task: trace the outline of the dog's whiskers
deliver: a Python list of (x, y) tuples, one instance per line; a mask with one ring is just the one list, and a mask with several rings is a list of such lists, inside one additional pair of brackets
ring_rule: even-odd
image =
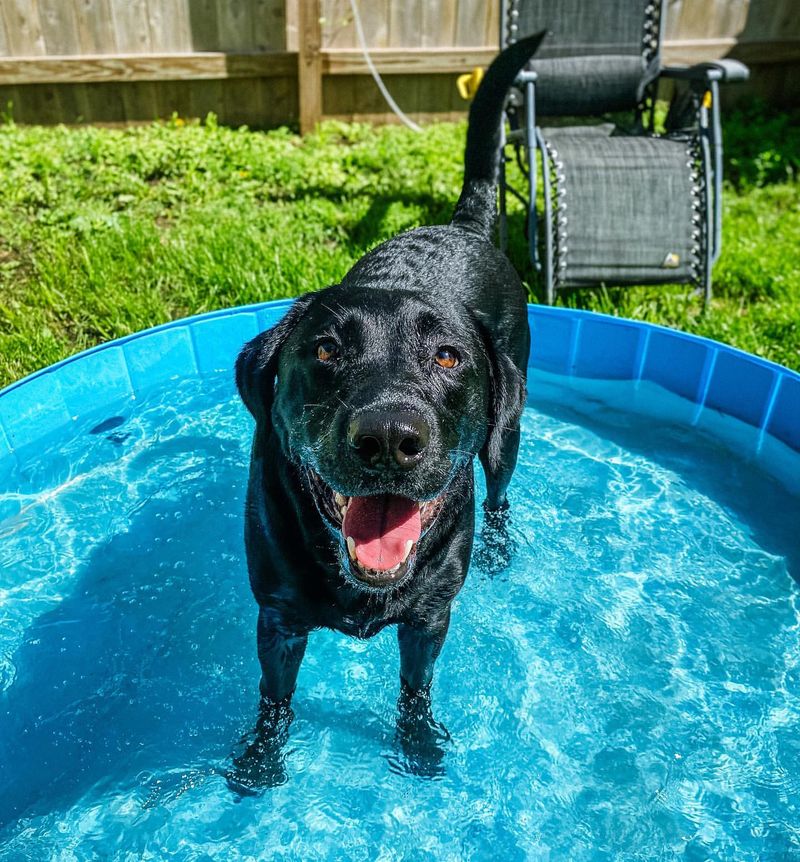
[(324, 308), (330, 312), (333, 317), (338, 323), (342, 324), (345, 322), (343, 317), (341, 313), (341, 306), (338, 308), (340, 309), (338, 312), (326, 303), (322, 302), (321, 304)]
[(467, 450), (459, 449), (451, 449), (449, 454), (461, 455), (470, 458), (475, 454)]
[(321, 450), (323, 443), (333, 434), (334, 430), (334, 426), (332, 424), (326, 431), (321, 434), (317, 441), (315, 446), (313, 447), (315, 451), (317, 450)]
[(488, 427), (496, 428), (501, 430), (510, 432), (519, 431), (519, 427), (514, 427), (497, 424), (489, 422)]
[(335, 394), (335, 396), (340, 403), (347, 409), (350, 409), (350, 405), (345, 401), (337, 394)]

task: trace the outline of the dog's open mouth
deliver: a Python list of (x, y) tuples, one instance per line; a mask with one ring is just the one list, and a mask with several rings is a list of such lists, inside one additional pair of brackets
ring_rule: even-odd
[(387, 493), (370, 496), (346, 496), (334, 491), (314, 471), (309, 471), (311, 486), (317, 506), (323, 515), (340, 530), (350, 563), (350, 571), (356, 579), (371, 586), (380, 587), (395, 585), (402, 581), (411, 568), (419, 540), (429, 528), (439, 512), (443, 496), (420, 502), (401, 496)]

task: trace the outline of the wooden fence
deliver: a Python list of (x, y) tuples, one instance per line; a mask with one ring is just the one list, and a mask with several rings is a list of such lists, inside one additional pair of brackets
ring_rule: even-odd
[[(10, 111), (18, 122), (133, 122), (168, 116), (201, 117), (213, 110), (224, 123), (267, 127), (299, 121), (305, 131), (321, 117), (386, 121), (393, 119), (371, 78), (358, 45), (349, 0), (0, 0), (0, 111)], [(499, 0), (359, 0), (366, 38), (374, 61), (399, 105), (417, 120), (460, 116), (466, 108), (453, 86), (457, 74), (489, 62), (498, 44)], [(691, 62), (731, 55), (750, 63), (754, 73), (747, 91), (784, 105), (800, 103), (800, 0), (668, 0), (665, 61)]]

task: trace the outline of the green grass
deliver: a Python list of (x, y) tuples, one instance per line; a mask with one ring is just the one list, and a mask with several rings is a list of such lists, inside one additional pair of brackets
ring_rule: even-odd
[[(419, 136), (404, 129), (326, 124), (317, 135), (302, 139), (285, 130), (265, 133), (219, 128), (212, 119), (203, 124), (164, 123), (124, 130), (0, 126), (0, 386), (90, 345), (177, 317), (223, 307), (293, 295), (337, 281), (365, 250), (403, 229), (448, 220), (460, 186), (464, 125), (436, 124)], [(732, 116), (726, 127), (727, 143), (724, 253), (715, 271), (715, 300), (709, 314), (703, 314), (701, 301), (687, 286), (573, 291), (559, 299), (566, 304), (652, 321), (717, 338), (795, 368), (800, 368), (800, 144), (795, 118), (755, 110)], [(519, 238), (510, 249), (513, 260), (522, 268), (527, 254)], [(535, 302), (538, 294), (529, 272), (522, 271)]]

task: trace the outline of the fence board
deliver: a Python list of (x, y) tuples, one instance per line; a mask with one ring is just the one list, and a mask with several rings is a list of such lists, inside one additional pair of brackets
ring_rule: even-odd
[(322, 115), (323, 96), (322, 87), (322, 67), (321, 46), (322, 30), (321, 9), (319, 0), (301, 0), (299, 10), (299, 52), (297, 65), (300, 125), (302, 133), (311, 132)]
[(500, 4), (499, 0), (487, 0), (485, 9), (484, 22), (484, 37), (481, 44), (492, 45), (497, 45), (499, 42), (499, 36)]
[[(426, 49), (422, 48), (406, 49), (389, 48), (375, 50), (370, 52), (374, 64), (381, 74), (393, 74), (414, 73), (427, 74), (456, 73), (470, 70), (477, 65), (488, 65), (497, 53), (496, 48), (475, 48), (471, 49), (441, 48)], [(335, 50), (331, 49), (323, 53), (323, 70), (326, 74), (341, 75), (366, 74), (368, 69), (360, 50), (345, 49)]]
[(4, 10), (2, 6), (0, 6), (0, 56), (7, 56), (9, 53), (9, 49), (6, 32), (6, 28)]
[[(421, 42), (420, 23), (422, 8), (422, 0), (407, 0), (401, 3), (396, 0), (389, 0), (389, 46), (419, 46)], [(394, 85), (389, 91), (396, 103), (404, 113), (414, 113), (417, 109), (421, 96), (422, 83), (417, 77), (407, 79), (395, 79)], [(366, 102), (364, 112), (370, 114), (376, 104), (377, 88), (365, 82), (363, 86), (373, 97), (372, 103)], [(358, 96), (359, 88), (357, 84), (353, 89), (354, 95)], [(384, 101), (383, 111), (388, 110)], [(354, 105), (354, 112), (358, 109)]]
[(46, 47), (40, 24), (37, 0), (4, 0), (2, 7), (3, 15), (6, 27), (6, 39), (10, 55), (42, 55), (46, 53)]
[(272, 0), (253, 0), (252, 43), (246, 50), (263, 51), (283, 51), (285, 46), (286, 18), (286, 7), (285, 3)]
[(73, 123), (83, 122), (83, 118), (92, 116), (90, 105), (84, 85), (63, 86), (55, 89), (55, 95), (59, 105), (58, 114), (62, 122)]
[[(174, 81), (167, 92), (161, 82), (92, 83), (73, 85), (30, 85), (22, 87), (0, 86), (0, 109), (4, 112), (9, 101), (13, 101), (13, 118), (20, 123), (52, 124), (65, 121), (74, 122), (91, 113), (93, 123), (114, 125), (147, 122), (166, 117), (175, 112), (182, 117), (205, 117), (210, 110), (232, 125), (246, 124), (254, 128), (268, 128), (297, 121), (297, 82), (291, 78), (271, 78), (201, 81)], [(224, 113), (229, 110), (233, 112), (229, 119)]]
[[(386, 85), (401, 105), (414, 120), (421, 123), (436, 120), (462, 118), (465, 103), (461, 102), (456, 92), (452, 75), (425, 76), (425, 87), (419, 88), (418, 75), (389, 75), (385, 80)], [(325, 115), (343, 121), (357, 120), (362, 122), (395, 123), (400, 121), (392, 114), (388, 113), (382, 97), (371, 79), (361, 76), (343, 76), (324, 79)], [(411, 103), (412, 92), (416, 101)], [(408, 90), (413, 84), (414, 90)]]
[(189, 15), (185, 0), (147, 0), (148, 22), (152, 51), (160, 53), (187, 52), (192, 50)]
[(148, 14), (148, 10), (146, 0), (109, 0), (117, 49), (121, 54), (136, 53), (152, 53)]
[[(182, 116), (201, 116), (213, 109), (223, 121), (264, 125), (290, 121), (298, 117), (298, 60), (305, 64), (303, 100), (308, 107), (310, 94), (326, 115), (391, 119), (387, 108), (370, 79), (356, 37), (349, 0), (0, 0), (0, 109), (12, 97), (26, 117), (48, 122), (81, 118), (106, 122), (145, 119), (178, 109)], [(358, 0), (370, 51), (400, 106), (416, 118), (463, 113), (467, 106), (455, 95), (454, 75), (488, 63), (496, 52), (499, 0)], [(665, 61), (691, 63), (730, 54), (753, 66), (752, 90), (783, 102), (800, 99), (800, 1), (788, 0), (668, 0)], [(314, 26), (298, 39), (298, 6), (320, 4), (321, 30), (315, 37)], [(304, 109), (304, 129), (320, 114)], [(302, 47), (302, 55), (287, 53), (287, 46)], [(730, 90), (731, 95), (749, 92), (743, 87)], [(321, 41), (322, 52), (308, 51)]]
[(111, 9), (108, 0), (84, 0), (76, 7), (76, 17), (80, 54), (114, 54), (117, 50), (116, 34), (114, 30)]
[(60, 0), (38, 0), (40, 24), (45, 44), (46, 54), (80, 54), (80, 46), (74, 5)]
[[(795, 0), (760, 0), (758, 15), (752, 14), (748, 16), (747, 25), (744, 32), (747, 38), (767, 41), (776, 38), (785, 37), (786, 33), (798, 34), (800, 30), (800, 4)], [(751, 7), (751, 13), (755, 10)]]
[(0, 58), (0, 84), (7, 85), (37, 83), (82, 83), (99, 82), (192, 80), (284, 76), (294, 74), (296, 67), (296, 55), (285, 53), (261, 54), (230, 54), (209, 52), (156, 55), (137, 54), (112, 56), (101, 55), (72, 57)]
[(107, 85), (112, 95), (118, 95), (123, 106), (125, 121), (130, 122), (155, 119), (159, 117), (158, 110), (158, 92), (161, 82), (138, 81), (119, 85)]
[[(219, 52), (189, 52), (170, 54), (90, 55), (80, 56), (0, 58), (0, 84), (7, 86), (40, 83), (81, 83), (123, 81), (200, 80), (251, 77), (284, 77), (294, 74), (297, 60), (293, 52), (234, 54)], [(459, 73), (477, 66), (486, 66), (496, 54), (495, 48), (455, 49), (451, 48), (417, 49), (379, 49), (370, 53), (376, 66), (384, 74), (416, 74), (420, 76)], [(692, 63), (732, 54), (746, 62), (757, 64), (797, 62), (800, 58), (800, 40), (737, 43), (735, 39), (677, 40), (666, 44), (664, 54), (666, 63)], [(320, 58), (323, 74), (332, 76), (367, 75), (368, 70), (360, 49), (322, 51)]]
[[(389, 43), (389, 8), (390, 0), (366, 0), (357, 0), (358, 7), (367, 44), (370, 49), (376, 49), (388, 47)], [(358, 45), (355, 40), (353, 46)]]
[[(348, 0), (322, 0), (320, 5), (322, 45), (326, 47), (349, 47), (357, 45), (357, 38), (351, 8)], [(367, 40), (369, 45), (374, 44), (371, 32), (366, 31)], [(363, 8), (369, 4), (359, 3), (359, 11), (363, 12)]]
[(440, 4), (422, 3), (419, 25), (421, 36), (419, 43), (423, 48), (449, 46), (454, 44), (456, 22), (457, 0), (442, 0)]
[(219, 50), (226, 51), (242, 51), (252, 46), (252, 4), (244, 0), (217, 0), (217, 17), (220, 41)]
[(189, 5), (188, 13), (189, 13), (188, 23), (190, 34), (191, 50), (196, 52), (207, 51), (219, 51), (219, 38), (217, 6), (216, 0), (192, 0)]
[[(100, 83), (86, 83), (83, 87), (87, 104), (87, 111), (90, 116), (102, 117), (102, 122), (120, 124), (126, 121), (126, 110), (124, 101), (107, 86)], [(153, 86), (156, 93), (160, 93), (165, 90), (160, 84), (158, 87)], [(163, 114), (156, 110), (154, 116), (159, 117), (168, 116), (168, 114)], [(155, 103), (157, 109), (160, 105)]]
[[(455, 45), (462, 46), (473, 46), (485, 44), (485, 18), (487, 5), (485, 0), (459, 0), (455, 39)], [(493, 45), (498, 43), (497, 29), (493, 39)]]
[(680, 16), (682, 4), (682, 0), (667, 0), (665, 13), (666, 15), (664, 31), (664, 38), (668, 40), (676, 38), (678, 33)]

